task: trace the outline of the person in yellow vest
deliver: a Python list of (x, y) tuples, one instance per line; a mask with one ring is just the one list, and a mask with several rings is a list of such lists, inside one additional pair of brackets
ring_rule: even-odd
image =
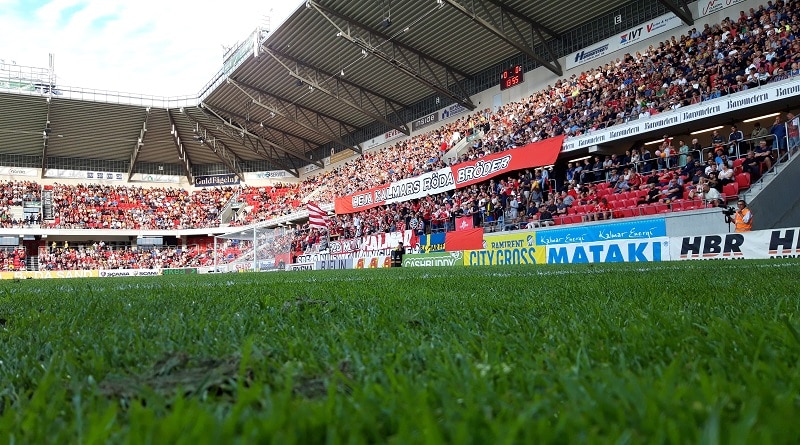
[(733, 220), (735, 227), (735, 232), (748, 232), (752, 230), (752, 225), (753, 217), (752, 212), (748, 209), (744, 200), (739, 200), (737, 203), (738, 210), (735, 212)]

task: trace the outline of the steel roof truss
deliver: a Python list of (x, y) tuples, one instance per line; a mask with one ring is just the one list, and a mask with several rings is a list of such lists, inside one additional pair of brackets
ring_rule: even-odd
[[(278, 146), (285, 147), (290, 147), (301, 153), (312, 151), (319, 145), (315, 142), (304, 138), (304, 137), (291, 133), (285, 131), (269, 125), (269, 120), (259, 120), (257, 124), (261, 127), (269, 140), (277, 141)], [(252, 103), (248, 103), (248, 116), (243, 115), (217, 106), (212, 107), (207, 104), (203, 103), (204, 107), (215, 114), (223, 121), (228, 120), (222, 114), (234, 117), (240, 121), (256, 123), (249, 117), (249, 107)], [(302, 160), (306, 160), (293, 152), (289, 151), (290, 155), (295, 156)]]
[(688, 26), (692, 26), (694, 22), (693, 16), (690, 8), (685, 0), (657, 0), (661, 3), (669, 10), (675, 14), (679, 18)]
[[(349, 134), (357, 130), (356, 126), (296, 104), (270, 93), (232, 78), (228, 78), (227, 82), (233, 85), (249, 98), (252, 103), (295, 123), (309, 130), (344, 146), (353, 149), (360, 154), (362, 150), (360, 144), (354, 142)], [(264, 102), (261, 99), (261, 95), (275, 102), (275, 106)], [(334, 131), (331, 122), (338, 126), (339, 132)], [(345, 138), (349, 139), (351, 143), (345, 142), (341, 132), (345, 133)], [(328, 129), (327, 134), (319, 129), (324, 128)], [(249, 90), (254, 92), (258, 95), (253, 95)]]
[(258, 136), (251, 133), (245, 129), (245, 134), (244, 139), (251, 150), (255, 153), (259, 155), (262, 159), (276, 163), (282, 167), (286, 171), (290, 173), (297, 178), (299, 178), (299, 170), (295, 167), (293, 162), (285, 163), (285, 159), (291, 159), (285, 156), (285, 151), (281, 151), (280, 156), (278, 151), (274, 146), (267, 144), (265, 145), (261, 139)]
[(317, 147), (314, 143), (294, 135), (282, 131), (265, 124), (263, 125), (263, 129), (266, 139), (277, 141), (277, 144), (283, 147), (291, 147), (296, 151), (289, 154), (305, 160), (305, 157), (301, 157), (295, 154), (298, 150), (300, 153), (304, 153), (312, 151)]
[[(405, 123), (397, 124), (386, 118), (389, 114), (394, 114), (395, 122), (404, 122), (396, 113), (397, 107), (404, 109), (404, 105), (385, 96), (363, 87), (353, 82), (344, 79), (339, 75), (326, 72), (314, 66), (279, 51), (262, 46), (262, 50), (289, 71), (289, 75), (313, 87), (319, 91), (384, 124), (409, 136), (411, 132)], [(377, 101), (382, 101), (384, 106), (378, 105)], [(283, 59), (289, 60), (294, 67), (285, 61)], [(366, 109), (368, 104), (371, 109)]]
[[(559, 76), (563, 76), (563, 70), (554, 53), (549, 47), (549, 43), (544, 39), (536, 23), (520, 13), (512, 13), (509, 8), (488, 0), (469, 0), (469, 6), (465, 6), (461, 2), (466, 0), (442, 0), (472, 20), (533, 60), (538, 62), (552, 72)], [(545, 58), (537, 54), (534, 50), (535, 43), (534, 34), (538, 35), (540, 41), (549, 57)], [(527, 28), (525, 33), (521, 32), (522, 27)], [(481, 11), (476, 10), (479, 5)]]
[(269, 144), (269, 141), (258, 139), (253, 139), (248, 136), (248, 140), (251, 140), (256, 146), (269, 153), (270, 159), (282, 166), (288, 172), (297, 178), (300, 178), (300, 169), (301, 165), (296, 162), (298, 158), (284, 151), (280, 151), (273, 146)]
[(130, 181), (132, 177), (134, 172), (134, 168), (139, 154), (144, 144), (144, 140), (146, 135), (147, 129), (147, 121), (150, 114), (150, 107), (147, 107), (142, 126), (139, 136), (137, 140), (134, 144), (133, 150), (132, 150), (128, 173), (128, 181)]
[(45, 126), (43, 132), (43, 145), (41, 159), (41, 178), (43, 179), (45, 176), (47, 164), (47, 156), (50, 134), (51, 134), (50, 119), (50, 113), (51, 109), (52, 97), (48, 96), (46, 99), (47, 105), (46, 121)]
[(370, 41), (375, 40), (385, 44), (392, 44), (392, 47), (401, 48), (420, 57), (433, 61), (438, 65), (456, 74), (463, 79), (472, 77), (467, 73), (447, 64), (439, 62), (433, 57), (413, 47), (394, 40), (392, 37), (376, 29), (354, 20), (340, 12), (319, 4), (312, 0), (307, 2), (311, 6), (335, 27), (340, 31), (343, 31), (338, 25), (325, 15), (326, 13), (336, 17), (346, 23), (347, 33), (350, 34), (350, 26), (361, 29), (367, 33), (367, 37)]
[[(465, 73), (435, 59), (410, 46), (397, 42), (390, 37), (378, 31), (319, 4), (312, 0), (308, 0), (307, 4), (314, 9), (337, 29), (337, 35), (361, 49), (364, 56), (371, 54), (390, 66), (434, 91), (445, 96), (471, 110), (476, 108), (467, 95), (453, 93), (434, 67), (440, 68), (445, 74), (444, 79), (450, 78), (455, 80), (454, 84), (458, 85), (458, 77), (465, 78), (471, 77)], [(329, 16), (335, 17), (346, 22), (346, 26), (342, 27)], [(351, 27), (359, 29), (364, 32), (354, 36), (351, 31)], [(427, 66), (430, 75), (425, 75), (422, 70), (423, 65)], [(409, 54), (416, 56), (416, 61), (412, 62)], [(388, 46), (388, 52), (381, 49)], [(463, 88), (458, 87), (463, 93)]]
[[(312, 159), (301, 158), (285, 148), (263, 137), (263, 136), (252, 130), (246, 125), (225, 118), (217, 113), (206, 105), (201, 104), (204, 111), (221, 121), (225, 126), (235, 130), (238, 134), (234, 134), (226, 128), (218, 128), (231, 138), (236, 139), (238, 135), (242, 136), (243, 140), (247, 140), (250, 145), (251, 150), (266, 160), (275, 160), (264, 154), (259, 151), (259, 147), (266, 153), (268, 150), (264, 147), (264, 143), (269, 146), (271, 152), (276, 153), (279, 151), (284, 154), (289, 155), (309, 163), (315, 163)], [(286, 169), (295, 176), (299, 178), (299, 171), (292, 172), (291, 169)], [(278, 161), (282, 166), (287, 167), (282, 161)], [(321, 161), (316, 163), (321, 165)], [(294, 161), (290, 164), (294, 165)]]
[(515, 16), (521, 19), (530, 23), (534, 28), (534, 29), (542, 31), (550, 36), (555, 39), (560, 39), (561, 35), (550, 28), (545, 26), (521, 12), (508, 6), (503, 4), (501, 0), (486, 0), (499, 7), (507, 13)]
[(188, 154), (183, 144), (183, 141), (179, 133), (179, 131), (172, 116), (171, 111), (167, 108), (167, 113), (171, 128), (171, 134), (173, 137), (173, 141), (178, 153), (178, 158), (181, 162), (185, 174), (191, 185), (194, 184), (194, 178), (192, 172), (192, 163)]
[(228, 148), (224, 141), (213, 132), (209, 130), (197, 120), (184, 111), (184, 116), (195, 125), (204, 144), (221, 160), (226, 167), (240, 179), (240, 181), (245, 182), (244, 174), (240, 167), (242, 161), (235, 152)]

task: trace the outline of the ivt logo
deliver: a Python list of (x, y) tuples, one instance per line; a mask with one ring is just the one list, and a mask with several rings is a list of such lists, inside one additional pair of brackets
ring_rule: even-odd
[(640, 27), (638, 28), (620, 36), (621, 40), (620, 39), (620, 44), (625, 44), (635, 40), (642, 36), (642, 27)]

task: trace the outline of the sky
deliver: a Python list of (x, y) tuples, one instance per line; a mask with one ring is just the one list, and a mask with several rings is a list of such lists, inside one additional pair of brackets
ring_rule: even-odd
[(0, 60), (19, 65), (46, 69), (49, 65), (49, 54), (53, 54), (57, 85), (168, 97), (196, 95), (222, 67), (224, 49), (246, 40), (257, 27), (264, 25), (268, 16), (271, 29), (275, 29), (303, 2), (299, 0), (227, 0), (221, 1), (147, 0), (0, 0)]

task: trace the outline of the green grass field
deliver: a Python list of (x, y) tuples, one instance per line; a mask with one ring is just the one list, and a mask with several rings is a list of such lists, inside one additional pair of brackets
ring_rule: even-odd
[(796, 443), (800, 435), (800, 296), (797, 260), (602, 265), (369, 270), (2, 282), (0, 296), (0, 443), (150, 443), (154, 444), (301, 443), (493, 444), (590, 443)]

